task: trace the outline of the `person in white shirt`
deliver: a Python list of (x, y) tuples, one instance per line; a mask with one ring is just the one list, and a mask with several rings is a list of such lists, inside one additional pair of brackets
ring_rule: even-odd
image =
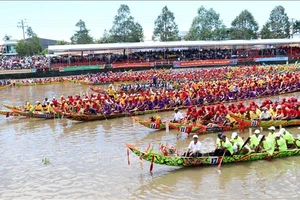
[(201, 157), (202, 153), (201, 155), (201, 150), (202, 146), (200, 142), (199, 140), (198, 142), (198, 136), (196, 135), (193, 136), (193, 141), (191, 141), (187, 150), (184, 155), (184, 156), (189, 157)]
[(172, 122), (174, 123), (178, 123), (182, 120), (184, 119), (183, 115), (181, 112), (180, 113), (178, 108), (175, 108), (174, 111), (175, 111), (174, 118)]
[(262, 121), (266, 121), (271, 119), (271, 115), (269, 111), (268, 112), (267, 108), (263, 107), (262, 109), (263, 111), (260, 116), (260, 118)]

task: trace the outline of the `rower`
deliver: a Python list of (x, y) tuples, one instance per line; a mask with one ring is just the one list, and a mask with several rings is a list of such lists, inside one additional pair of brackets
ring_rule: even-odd
[(282, 136), (281, 138), (281, 134), (280, 132), (276, 132), (275, 135), (275, 150), (278, 151), (286, 151), (287, 149), (287, 145), (285, 140)]
[(232, 144), (239, 143), (244, 143), (243, 139), (239, 136), (237, 132), (233, 132), (231, 138), (230, 142), (232, 142)]
[(224, 133), (220, 132), (217, 134), (216, 144), (216, 148), (214, 152), (215, 157), (216, 156), (222, 154), (223, 150), (222, 152), (221, 145), (221, 138), (223, 134)]
[(200, 157), (202, 156), (201, 152), (202, 148), (201, 150), (202, 147), (197, 135), (194, 135), (193, 137), (193, 141), (191, 141), (187, 150), (183, 155), (183, 156), (188, 157)]
[(275, 140), (275, 132), (276, 128), (273, 126), (269, 127), (268, 130), (270, 130), (269, 135), (268, 133), (268, 138), (274, 142)]
[(254, 131), (254, 134), (256, 135), (251, 135), (250, 138), (250, 148), (252, 149), (256, 148), (259, 143), (260, 139), (259, 141), (258, 137), (260, 133), (260, 129), (259, 131), (258, 129)]
[(33, 110), (38, 111), (42, 111), (43, 107), (42, 109), (42, 106), (39, 101), (36, 101), (35, 109)]
[(273, 155), (275, 148), (275, 146), (273, 142), (269, 139), (265, 137), (262, 136), (264, 135), (259, 135), (258, 140), (261, 141), (262, 139), (261, 148), (262, 146), (261, 153), (267, 152), (270, 157)]
[[(234, 153), (233, 145), (232, 144), (227, 138), (225, 134), (224, 133), (221, 137), (220, 144), (221, 142), (221, 150), (223, 150), (218, 153), (221, 153), (217, 156), (222, 156), (224, 154), (224, 155), (228, 156), (232, 156)], [(225, 155), (224, 152), (225, 151)]]
[(282, 129), (281, 127), (280, 132), (282, 135), (282, 136), (285, 140), (287, 144), (287, 147), (290, 148), (295, 148), (296, 144), (295, 146), (295, 140), (291, 133), (290, 133), (283, 128)]
[(269, 111), (268, 111), (266, 107), (263, 107), (262, 109), (263, 111), (260, 116), (260, 119), (263, 121), (267, 121), (271, 119), (271, 115)]
[(175, 111), (174, 118), (172, 122), (175, 123), (180, 123), (184, 118), (181, 112), (180, 113), (178, 108), (175, 108), (174, 111)]
[[(300, 134), (298, 134), (295, 140), (295, 145), (296, 143), (297, 148), (300, 148)], [(299, 129), (299, 128), (298, 127), (298, 129)]]

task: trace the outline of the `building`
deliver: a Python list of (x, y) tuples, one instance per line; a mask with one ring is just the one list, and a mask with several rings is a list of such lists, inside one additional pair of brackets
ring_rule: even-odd
[(0, 46), (0, 55), (5, 56), (13, 56), (17, 55), (17, 53), (15, 49), (16, 43), (17, 45), (18, 40), (6, 40), (8, 41), (3, 41), (5, 42), (1, 45)]
[[(47, 47), (51, 45), (55, 45), (57, 44), (57, 40), (47, 39), (43, 38), (39, 38), (41, 46), (42, 46), (42, 50), (47, 49), (45, 48), (49, 48)], [(28, 38), (24, 40), (29, 41), (32, 40), (30, 39), (32, 38)]]

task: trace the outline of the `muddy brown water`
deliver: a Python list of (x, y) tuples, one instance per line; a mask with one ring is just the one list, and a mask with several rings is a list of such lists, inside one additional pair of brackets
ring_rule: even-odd
[[(131, 165), (128, 167), (125, 143), (130, 143), (145, 150), (150, 142), (157, 151), (160, 143), (175, 145), (182, 152), (187, 146), (191, 139), (172, 130), (168, 133), (164, 131), (153, 131), (133, 122), (131, 118), (124, 118), (83, 123), (76, 122), (66, 119), (58, 119), (52, 120), (17, 118), (0, 116), (0, 124), (1, 128), (0, 137), (0, 199), (151, 199), (245, 199), (254, 198), (258, 199), (279, 198), (299, 199), (300, 163), (300, 157), (289, 157), (270, 161), (259, 161), (236, 164), (222, 165), (222, 173), (217, 172), (217, 166), (184, 168), (154, 165), (153, 174), (149, 173), (150, 162), (142, 161), (142, 167), (138, 157), (130, 153)], [(79, 94), (88, 91), (88, 86), (65, 83), (53, 85), (9, 88), (1, 90), (0, 103), (7, 104), (21, 105), (26, 101), (34, 102), (37, 100), (41, 101), (46, 97), (50, 98), (54, 96), (58, 98), (62, 95)], [(216, 134), (206, 134), (199, 137), (206, 151), (213, 151)], [(169, 119), (173, 118), (173, 112), (160, 113), (162, 119)], [(279, 100), (284, 97), (293, 96), (299, 97), (299, 93), (284, 95), (270, 98)], [(288, 129), (295, 135), (299, 132), (296, 126)], [(49, 158), (50, 164), (46, 165), (41, 161), (45, 158)], [(250, 134), (246, 132), (240, 135), (246, 138)], [(255, 102), (260, 102), (264, 99), (259, 99)]]

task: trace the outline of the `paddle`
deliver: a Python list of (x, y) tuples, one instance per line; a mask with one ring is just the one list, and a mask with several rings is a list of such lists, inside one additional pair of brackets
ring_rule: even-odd
[(150, 173), (152, 173), (154, 160), (154, 155), (152, 155), (152, 158), (150, 168)]
[(241, 153), (240, 152), (246, 145), (246, 144), (249, 142), (250, 138), (249, 136), (242, 146), (238, 151), (237, 154)]
[(259, 143), (256, 148), (255, 151), (256, 153), (258, 150), (258, 148), (261, 144), (265, 137), (265, 135), (263, 135), (263, 136), (259, 142)]
[(220, 162), (217, 169), (218, 169), (219, 172), (221, 172), (221, 165), (224, 157), (227, 150), (224, 150), (224, 152)]

